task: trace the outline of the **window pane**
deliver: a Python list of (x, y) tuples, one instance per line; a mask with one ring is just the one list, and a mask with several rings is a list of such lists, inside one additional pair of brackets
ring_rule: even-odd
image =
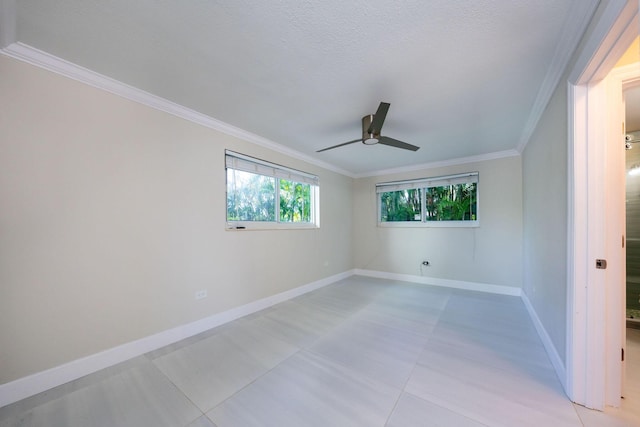
[(276, 221), (275, 206), (275, 178), (227, 168), (227, 221)]
[(311, 222), (311, 185), (280, 179), (280, 222)]
[(425, 188), (426, 221), (475, 221), (477, 218), (477, 183), (466, 183), (453, 185)]
[(407, 221), (421, 221), (421, 205), (419, 189), (408, 189), (406, 190), (394, 191), (381, 193), (381, 222)]

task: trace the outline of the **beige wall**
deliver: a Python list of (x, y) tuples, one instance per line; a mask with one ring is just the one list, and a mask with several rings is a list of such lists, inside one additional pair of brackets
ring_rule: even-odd
[[(524, 249), (524, 280), (523, 289), (551, 340), (559, 356), (566, 365), (567, 300), (567, 289), (568, 171), (568, 76), (580, 54), (594, 46), (587, 46), (586, 41), (597, 26), (605, 6), (598, 8), (556, 88), (523, 153)], [(637, 37), (617, 66), (626, 65), (638, 61), (638, 40)]]
[[(354, 231), (354, 257), (356, 268), (445, 279), (514, 287), (519, 288), (522, 283), (522, 190), (521, 159), (517, 156), (481, 162), (393, 175), (357, 179), (355, 183), (353, 217)], [(380, 182), (429, 177), (466, 172), (479, 171), (479, 212), (480, 228), (393, 228), (377, 226), (377, 201), (374, 184)], [(421, 270), (422, 260), (428, 260), (432, 265)]]
[(560, 357), (565, 359), (567, 284), (567, 119), (567, 83), (561, 83), (557, 88), (523, 154), (524, 210), (524, 290), (552, 341)]
[[(0, 278), (0, 384), (190, 322), (348, 270), (352, 269), (351, 222), (352, 179), (302, 162), (0, 55)], [(321, 226), (320, 230), (225, 231), (225, 195), (224, 152), (227, 148), (320, 175), (321, 185)], [(209, 297), (196, 302), (194, 292), (207, 288)]]

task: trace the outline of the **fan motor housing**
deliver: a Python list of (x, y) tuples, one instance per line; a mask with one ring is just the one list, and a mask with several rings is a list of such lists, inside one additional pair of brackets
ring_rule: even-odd
[(379, 134), (369, 133), (369, 129), (373, 120), (374, 116), (373, 114), (363, 116), (362, 121), (362, 142), (366, 145), (373, 145), (378, 143), (380, 135)]

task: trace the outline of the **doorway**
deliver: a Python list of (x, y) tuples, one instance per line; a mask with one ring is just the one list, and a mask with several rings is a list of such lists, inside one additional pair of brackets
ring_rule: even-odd
[(626, 302), (625, 307), (627, 328), (640, 329), (640, 85), (625, 90), (625, 114), (626, 132), (625, 139), (626, 205)]
[[(625, 358), (623, 373), (623, 387), (622, 394), (624, 399), (621, 404), (622, 409), (640, 418), (640, 362), (640, 85), (634, 85), (624, 89), (625, 121), (625, 201), (626, 223), (626, 272), (625, 283), (626, 287), (625, 310), (626, 325)], [(635, 49), (640, 49), (639, 38), (635, 43)]]
[(622, 55), (638, 36), (638, 1), (622, 1), (606, 3), (600, 21), (586, 38), (585, 47), (579, 54), (569, 77), (569, 169), (568, 264), (566, 390), (572, 401), (590, 408), (602, 410), (607, 406), (620, 407), (624, 370), (621, 354), (625, 344), (624, 285), (625, 253), (624, 248), (625, 224), (624, 129), (623, 90), (630, 85), (640, 83), (640, 70), (638, 66), (631, 66), (611, 72)]

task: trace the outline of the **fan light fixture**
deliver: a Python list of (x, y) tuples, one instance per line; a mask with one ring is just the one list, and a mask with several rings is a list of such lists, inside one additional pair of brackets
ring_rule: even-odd
[(370, 131), (374, 117), (374, 115), (373, 114), (362, 117), (362, 127), (363, 131), (362, 140), (363, 144), (368, 145), (376, 145), (379, 141), (379, 136), (375, 135), (376, 134)]

